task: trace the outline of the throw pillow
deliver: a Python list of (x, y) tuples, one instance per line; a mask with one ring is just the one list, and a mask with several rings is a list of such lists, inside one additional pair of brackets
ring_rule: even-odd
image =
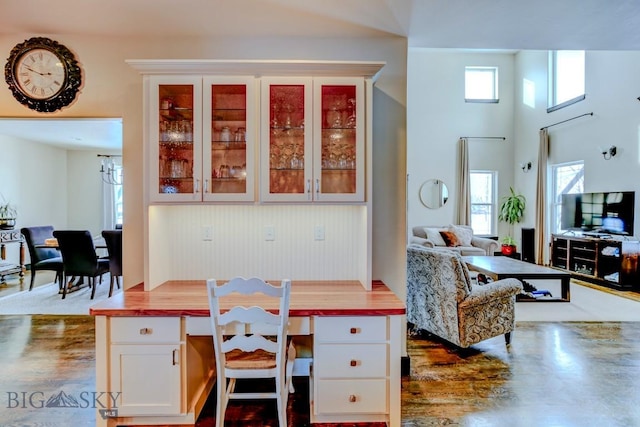
[(440, 233), (440, 230), (436, 228), (432, 228), (426, 227), (424, 230), (427, 237), (427, 239), (431, 240), (434, 244), (436, 246), (447, 246), (446, 242), (443, 239)]
[(452, 225), (450, 225), (449, 230), (453, 232), (456, 236), (460, 242), (460, 246), (471, 246), (471, 242), (473, 237), (473, 233), (470, 229), (463, 227)]
[(440, 233), (447, 246), (451, 247), (460, 246), (460, 243), (455, 233), (451, 231), (440, 231)]

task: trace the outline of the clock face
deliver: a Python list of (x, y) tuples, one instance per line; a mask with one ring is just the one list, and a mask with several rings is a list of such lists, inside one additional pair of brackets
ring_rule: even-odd
[(54, 97), (63, 89), (65, 81), (65, 70), (64, 65), (59, 57), (54, 53), (49, 50), (41, 48), (36, 48), (26, 52), (17, 60), (15, 65), (16, 83), (22, 92), (35, 99), (46, 99)]
[(11, 51), (5, 67), (5, 80), (15, 99), (30, 109), (40, 112), (54, 112), (74, 102), (82, 83), (82, 74), (74, 55), (68, 48), (53, 40), (42, 37), (35, 37), (16, 45)]

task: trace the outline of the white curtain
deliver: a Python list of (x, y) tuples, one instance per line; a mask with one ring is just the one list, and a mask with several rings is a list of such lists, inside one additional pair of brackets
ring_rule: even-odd
[[(115, 229), (116, 219), (116, 211), (115, 206), (116, 202), (114, 185), (107, 182), (101, 172), (99, 178), (102, 184), (103, 208), (103, 230), (111, 230)], [(119, 158), (109, 158), (109, 162), (113, 162), (113, 164), (119, 168), (121, 167), (120, 160)], [(105, 170), (107, 167), (105, 164)]]
[(102, 182), (103, 202), (103, 230), (111, 230), (115, 228), (115, 198), (113, 185), (109, 184), (105, 182)]
[(459, 138), (459, 145), (458, 168), (458, 175), (459, 179), (458, 183), (456, 224), (463, 225), (471, 225), (471, 211), (470, 188), (470, 176), (469, 163), (468, 142), (468, 138)]
[(549, 137), (547, 128), (542, 128), (539, 134), (539, 148), (537, 174), (536, 208), (535, 233), (536, 255), (536, 263), (540, 265), (546, 265), (545, 252), (546, 244), (548, 216), (547, 199), (547, 167), (549, 152)]

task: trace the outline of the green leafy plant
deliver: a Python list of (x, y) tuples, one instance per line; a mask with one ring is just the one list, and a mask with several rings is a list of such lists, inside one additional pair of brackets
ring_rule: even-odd
[(11, 204), (0, 194), (2, 198), (2, 202), (0, 205), (0, 228), (5, 229), (12, 229), (15, 225), (15, 220), (17, 216), (17, 209)]
[(513, 225), (520, 222), (522, 220), (526, 206), (526, 198), (521, 194), (516, 194), (512, 187), (510, 187), (510, 194), (509, 194), (501, 199), (501, 204), (499, 212), (498, 220), (509, 224), (511, 233), (503, 239), (503, 244), (511, 246), (515, 246), (515, 241), (511, 235), (513, 231)]

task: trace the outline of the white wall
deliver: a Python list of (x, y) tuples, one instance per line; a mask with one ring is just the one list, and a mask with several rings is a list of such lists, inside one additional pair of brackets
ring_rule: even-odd
[[(640, 236), (640, 103), (637, 99), (640, 94), (640, 82), (636, 74), (640, 66), (640, 52), (618, 51), (588, 51), (585, 56), (586, 76), (586, 100), (551, 113), (546, 113), (547, 69), (547, 51), (522, 51), (516, 57), (516, 157), (537, 160), (538, 129), (593, 111), (593, 116), (587, 116), (549, 128), (550, 142), (549, 165), (578, 160), (584, 161), (585, 192), (612, 191), (636, 191), (635, 221), (635, 236)], [(529, 213), (521, 226), (533, 228), (535, 221), (533, 211), (535, 207), (536, 173), (516, 175), (516, 183), (530, 202)], [(536, 102), (535, 109), (522, 104), (522, 82), (525, 78), (536, 83)], [(607, 147), (615, 145), (618, 151), (618, 155), (607, 162), (603, 157), (598, 146)]]
[[(437, 210), (430, 210), (422, 206), (418, 197), (419, 186), (428, 178), (443, 179), (449, 187), (451, 199), (455, 201), (457, 179), (455, 168), (457, 156), (456, 141), (459, 136), (507, 136), (507, 142), (470, 141), (470, 160), (472, 169), (495, 169), (499, 171), (500, 195), (506, 194), (510, 185), (526, 196), (528, 206), (523, 222), (514, 228), (514, 236), (520, 245), (520, 227), (535, 227), (535, 215), (539, 134), (540, 128), (590, 112), (595, 114), (549, 128), (551, 144), (549, 165), (583, 159), (585, 166), (585, 191), (636, 191), (635, 222), (635, 236), (640, 235), (640, 101), (640, 82), (636, 74), (640, 66), (640, 52), (624, 52), (587, 51), (586, 56), (586, 100), (552, 113), (547, 113), (547, 51), (521, 51), (515, 54), (465, 51), (417, 49), (411, 48), (408, 57), (407, 141), (408, 205), (408, 230), (416, 224), (449, 224), (455, 217), (455, 207), (453, 203)], [(465, 65), (496, 65), (500, 67), (500, 106), (480, 104), (463, 104), (464, 83), (463, 74)], [(523, 103), (523, 78), (535, 84), (535, 107), (528, 106)], [(608, 161), (604, 160), (598, 147), (616, 145), (619, 155)], [(518, 164), (532, 161), (532, 171), (523, 174)], [(506, 224), (500, 224), (500, 235), (504, 236), (508, 231)]]
[[(27, 226), (52, 225), (56, 229), (70, 228), (90, 230), (94, 235), (98, 235), (102, 229), (102, 187), (98, 171), (100, 163), (96, 151), (68, 150), (27, 140), (0, 135), (0, 151), (2, 155), (2, 167), (0, 167), (0, 192), (4, 197), (18, 208), (17, 229)], [(18, 262), (20, 253), (11, 244), (7, 249), (7, 261)], [(26, 250), (26, 262), (31, 261)]]
[[(515, 142), (513, 133), (514, 123), (514, 55), (509, 53), (475, 53), (463, 51), (410, 48), (408, 57), (407, 143), (407, 219), (409, 234), (412, 227), (418, 225), (446, 225), (454, 222), (456, 216), (458, 139), (463, 136), (478, 137), (505, 137), (507, 140), (483, 139), (469, 139), (470, 169), (498, 171), (498, 197), (506, 195), (512, 182), (516, 168), (513, 163)], [(464, 66), (497, 66), (499, 70), (499, 104), (464, 103)], [(420, 202), (419, 195), (420, 186), (428, 179), (439, 179), (445, 182), (449, 191), (449, 200), (444, 207), (437, 209), (428, 209)], [(507, 224), (499, 224), (499, 233), (502, 237), (508, 233)]]
[[(16, 223), (16, 228), (34, 225), (52, 225), (56, 227), (66, 226), (67, 220), (67, 188), (66, 184), (67, 174), (67, 161), (66, 150), (47, 146), (27, 140), (0, 135), (0, 151), (2, 155), (2, 165), (0, 169), (0, 192), (6, 200), (16, 206), (18, 210), (18, 217)], [(7, 260), (18, 261), (17, 251), (7, 247)]]

